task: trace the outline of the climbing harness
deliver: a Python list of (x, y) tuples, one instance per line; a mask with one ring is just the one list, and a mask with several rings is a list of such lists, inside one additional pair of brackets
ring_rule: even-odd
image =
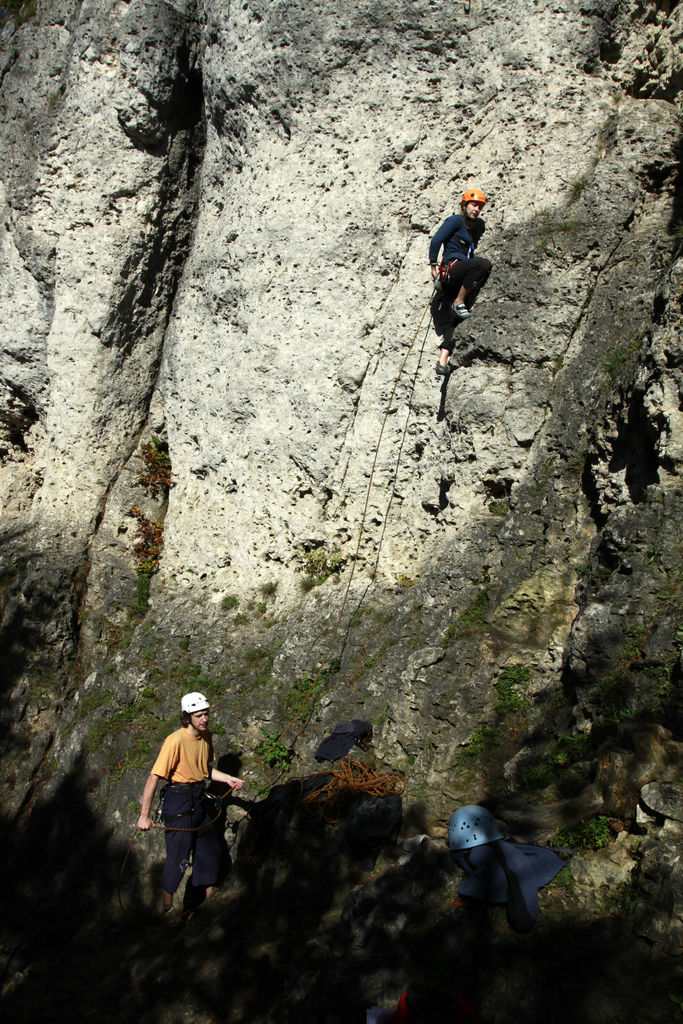
[[(229, 787), (225, 794), (220, 795), (207, 793), (205, 787), (201, 798), (209, 800), (217, 807), (217, 812), (211, 820), (198, 826), (189, 828), (167, 825), (163, 820), (162, 808), (163, 804), (163, 796), (167, 789), (175, 785), (184, 785), (180, 784), (167, 783), (160, 792), (158, 808), (152, 823), (151, 829), (165, 832), (169, 831), (182, 832), (198, 832), (207, 829), (215, 824), (221, 816), (223, 809), (223, 801), (229, 797), (232, 792), (232, 787)], [(131, 837), (119, 872), (118, 895), (119, 905), (124, 914), (128, 914), (122, 900), (122, 888), (125, 869), (137, 835), (142, 831), (136, 824)], [(180, 818), (192, 813), (196, 807), (193, 803), (193, 809), (183, 812), (173, 817)], [(197, 784), (187, 784), (205, 786), (205, 782)]]
[(458, 259), (454, 259), (447, 264), (443, 263), (439, 264), (437, 277), (434, 280), (434, 286), (437, 291), (441, 292), (446, 281), (447, 277), (451, 270), (460, 260)]
[[(189, 829), (183, 829), (175, 828), (166, 824), (167, 820), (174, 820), (190, 816), (200, 807), (202, 800), (215, 804), (220, 804), (225, 797), (207, 792), (206, 779), (196, 783), (180, 783), (166, 782), (160, 791), (157, 810), (153, 820), (157, 823), (154, 827), (160, 827), (167, 831), (196, 831), (206, 827), (213, 822)], [(163, 810), (164, 798), (169, 790), (189, 789), (192, 803), (190, 808), (174, 814), (169, 814)], [(219, 805), (218, 813), (213, 821), (217, 820), (222, 810)]]

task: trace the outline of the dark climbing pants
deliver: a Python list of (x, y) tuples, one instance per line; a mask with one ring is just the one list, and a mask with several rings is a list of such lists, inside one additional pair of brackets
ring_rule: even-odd
[(442, 285), (442, 293), (448, 301), (452, 301), (462, 287), (466, 287), (467, 293), (465, 303), (469, 309), (473, 304), (479, 291), (487, 281), (492, 269), (492, 264), (488, 259), (481, 257), (475, 257), (471, 259), (460, 260), (452, 264), (446, 272)]
[(212, 820), (216, 817), (217, 812), (205, 794), (203, 783), (184, 785), (172, 784), (165, 791), (162, 808), (165, 826), (170, 830), (165, 832), (166, 860), (162, 874), (162, 889), (171, 894), (177, 890), (192, 854), (192, 870), (191, 883), (195, 886), (211, 886), (217, 882), (221, 856), (221, 841)]

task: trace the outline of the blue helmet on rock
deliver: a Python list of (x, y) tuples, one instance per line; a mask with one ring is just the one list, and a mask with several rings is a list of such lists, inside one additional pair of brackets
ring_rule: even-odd
[(450, 851), (457, 851), (472, 848), (496, 840), (504, 838), (493, 815), (485, 808), (475, 805), (467, 805), (459, 809), (451, 815), (448, 825), (448, 834)]

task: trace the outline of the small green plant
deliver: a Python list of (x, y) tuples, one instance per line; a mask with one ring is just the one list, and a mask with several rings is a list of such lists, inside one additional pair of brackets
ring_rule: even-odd
[(570, 187), (570, 193), (569, 200), (570, 204), (576, 202), (581, 196), (587, 187), (589, 182), (587, 177), (582, 177), (575, 180)]
[(327, 684), (324, 678), (320, 677), (316, 680), (308, 675), (304, 675), (286, 695), (284, 699), (284, 705), (289, 714), (296, 714), (297, 720), (306, 720), (317, 705), (319, 698)]
[(231, 610), (238, 606), (239, 600), (236, 596), (232, 595), (226, 595), (222, 598), (221, 605), (222, 610), (226, 611)]
[(263, 686), (270, 682), (272, 675), (272, 671), (275, 655), (273, 650), (261, 648), (256, 648), (246, 652), (244, 660), (246, 665), (254, 671), (254, 686)]
[(403, 573), (400, 573), (395, 576), (396, 585), (402, 590), (406, 590), (411, 588), (416, 585), (418, 578), (410, 577)]
[(551, 845), (597, 851), (609, 845), (612, 835), (607, 815), (600, 815), (594, 818), (586, 820), (576, 826), (556, 830), (555, 839)]
[(108, 700), (108, 705), (100, 716), (93, 721), (88, 734), (84, 741), (84, 748), (92, 753), (107, 750), (107, 766), (110, 779), (120, 779), (129, 768), (141, 769), (151, 762), (153, 751), (153, 740), (157, 738), (163, 726), (154, 715), (154, 707), (158, 701), (157, 693), (153, 687), (145, 685), (132, 702), (114, 709), (112, 700)]
[(489, 512), (495, 516), (506, 517), (509, 511), (509, 506), (507, 501), (501, 500), (499, 501), (494, 501), (489, 507)]
[(474, 757), (494, 749), (500, 745), (501, 741), (501, 736), (498, 729), (483, 722), (472, 734), (465, 749), (465, 753), (470, 757)]
[(666, 570), (667, 581), (662, 588), (657, 594), (657, 599), (666, 605), (670, 605), (680, 594), (683, 587), (683, 574), (678, 570)]
[(280, 736), (281, 734), (276, 731), (271, 733), (262, 728), (262, 733), (263, 739), (261, 743), (256, 749), (256, 753), (258, 757), (263, 759), (270, 768), (280, 771), (288, 771), (292, 755), (285, 743), (281, 741)]
[(560, 733), (547, 747), (543, 754), (533, 763), (525, 765), (519, 772), (518, 787), (521, 792), (540, 791), (551, 785), (557, 785), (560, 790), (570, 796), (572, 776), (571, 766), (586, 755), (589, 743), (588, 736), (581, 734), (576, 736)]
[(626, 640), (619, 654), (618, 659), (621, 665), (626, 667), (630, 666), (633, 662), (642, 660), (643, 654), (643, 648), (648, 638), (649, 634), (647, 630), (639, 627), (634, 626), (627, 629), (626, 634)]
[(601, 365), (611, 380), (615, 380), (619, 375), (624, 366), (634, 364), (636, 356), (639, 350), (642, 338), (638, 335), (630, 341), (616, 346), (608, 351), (601, 361)]
[(655, 543), (648, 548), (646, 553), (647, 557), (647, 561), (649, 565), (660, 564), (662, 553), (660, 545)]
[(633, 891), (631, 886), (627, 883), (621, 883), (610, 896), (609, 901), (609, 909), (612, 914), (622, 916), (627, 915), (631, 912), (633, 904)]
[(518, 786), (521, 792), (526, 793), (545, 789), (556, 777), (557, 773), (555, 764), (548, 762), (540, 761), (533, 764), (524, 766), (519, 773)]
[(140, 575), (150, 576), (158, 570), (163, 542), (163, 527), (159, 522), (149, 519), (143, 512), (139, 506), (135, 505), (129, 510), (129, 515), (137, 520), (137, 525), (136, 541), (134, 547), (136, 572)]
[(677, 1020), (683, 1020), (683, 997), (668, 992), (668, 998), (674, 1005), (674, 1018)]
[(441, 646), (446, 649), (456, 641), (473, 635), (483, 629), (485, 616), (488, 605), (488, 593), (485, 587), (476, 596), (465, 610), (458, 615), (449, 626), (442, 640)]
[[(2, 8), (3, 12), (13, 17), (16, 26), (19, 27), (30, 20), (35, 16), (37, 9), (37, 0), (7, 0), (3, 0)], [(0, 16), (0, 25), (2, 25), (3, 18)]]
[(540, 248), (544, 248), (547, 244), (549, 238), (555, 234), (563, 234), (574, 233), (584, 227), (584, 223), (578, 219), (562, 220), (558, 220), (554, 218), (553, 211), (547, 209), (539, 212), (538, 217), (540, 224), (540, 239), (538, 243)]
[(665, 711), (671, 699), (674, 689), (674, 685), (672, 671), (673, 665), (661, 664), (659, 665), (647, 665), (645, 668), (645, 674), (654, 685), (656, 689), (650, 705), (651, 709), (654, 714), (660, 714)]
[(187, 690), (198, 690), (207, 696), (209, 700), (217, 700), (224, 696), (225, 692), (225, 686), (219, 681), (215, 679), (203, 670), (202, 666), (198, 664), (194, 664), (185, 670), (184, 678), (181, 677), (178, 681), (179, 688), (183, 692)]
[(151, 441), (141, 444), (140, 454), (135, 456), (143, 465), (137, 475), (137, 483), (144, 487), (148, 494), (155, 498), (161, 497), (167, 498), (171, 483), (171, 462), (166, 445), (158, 437), (153, 437)]
[(600, 679), (595, 689), (595, 695), (599, 716), (609, 723), (615, 724), (633, 717), (633, 710), (630, 706), (630, 702), (633, 688), (632, 680), (623, 667), (613, 673)]
[(372, 718), (372, 723), (375, 731), (379, 731), (386, 722), (388, 715), (388, 706), (385, 706), (383, 709), (375, 713)]
[(266, 597), (274, 595), (277, 590), (278, 586), (278, 581), (271, 581), (261, 585), (259, 589), (262, 595)]
[(583, 473), (586, 461), (586, 451), (577, 451), (567, 458), (566, 463), (566, 467), (568, 472), (574, 475), (581, 477)]
[(106, 703), (111, 702), (113, 695), (113, 691), (109, 688), (97, 692), (89, 694), (79, 700), (77, 707), (77, 720), (81, 720)]
[(359, 605), (354, 610), (350, 617), (349, 621), (349, 625), (355, 627), (360, 625), (364, 616), (368, 614), (367, 610)]
[(299, 552), (299, 558), (305, 575), (302, 584), (302, 588), (307, 591), (323, 583), (331, 576), (339, 574), (344, 565), (346, 560), (342, 554), (330, 553), (322, 546), (310, 550)]
[(554, 232), (567, 233), (575, 232), (584, 226), (583, 222), (575, 219), (573, 220), (564, 220), (556, 222), (552, 225), (550, 230)]
[(520, 688), (525, 689), (530, 685), (531, 671), (529, 667), (518, 664), (509, 666), (503, 670), (494, 684), (498, 695), (496, 709), (500, 714), (513, 713), (527, 709), (529, 705), (529, 701), (517, 692)]

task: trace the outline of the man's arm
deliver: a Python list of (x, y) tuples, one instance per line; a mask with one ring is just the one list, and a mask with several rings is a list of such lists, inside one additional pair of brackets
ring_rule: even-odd
[(454, 232), (463, 218), (455, 214), (446, 219), (431, 239), (429, 249), (429, 261), (432, 265), (436, 264), (441, 246), (445, 244)]
[(150, 816), (151, 807), (157, 788), (160, 776), (154, 774), (150, 774), (144, 786), (141, 803), (141, 811), (137, 825), (138, 829), (144, 831), (149, 830), (152, 826), (152, 820)]
[(210, 777), (212, 781), (221, 782), (230, 786), (234, 791), (238, 791), (244, 786), (244, 780), (230, 775), (215, 768), (211, 767), (210, 770)]

